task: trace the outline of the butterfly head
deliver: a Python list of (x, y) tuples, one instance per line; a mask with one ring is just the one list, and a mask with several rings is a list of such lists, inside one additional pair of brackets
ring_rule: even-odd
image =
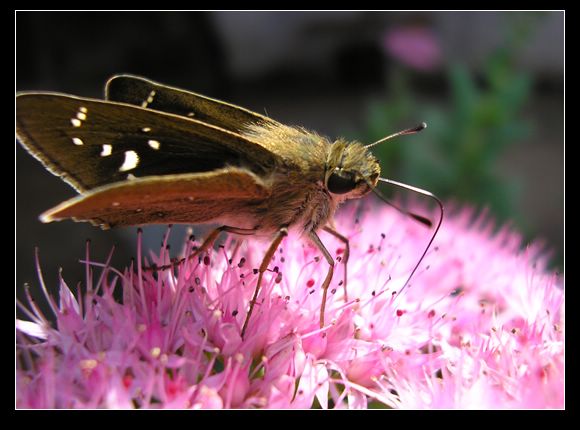
[(325, 180), (325, 186), (330, 193), (341, 199), (359, 198), (370, 192), (372, 187), (376, 186), (380, 173), (380, 166), (378, 160), (361, 144), (357, 142), (350, 142), (340, 139), (333, 143), (326, 163)]

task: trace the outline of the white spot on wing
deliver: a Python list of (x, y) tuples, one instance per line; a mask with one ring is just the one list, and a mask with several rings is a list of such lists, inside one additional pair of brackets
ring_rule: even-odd
[(151, 131), (151, 128), (149, 127), (143, 127), (141, 130), (146, 133)]
[(141, 106), (142, 108), (146, 108), (148, 105), (148, 104), (152, 103), (154, 98), (156, 94), (156, 90), (152, 90), (149, 94), (148, 98), (146, 100), (142, 102)]
[(125, 158), (124, 162), (120, 168), (119, 169), (120, 172), (122, 172), (134, 169), (138, 165), (139, 161), (139, 157), (135, 151), (129, 150), (131, 151), (125, 151)]
[(100, 155), (103, 157), (111, 155), (112, 151), (112, 146), (104, 143), (102, 151)]
[(76, 114), (76, 118), (71, 118), (71, 124), (75, 127), (79, 127), (82, 125), (82, 121), (84, 121), (87, 119), (87, 115), (88, 109), (84, 107), (81, 106)]
[(76, 137), (75, 137), (73, 138), (72, 139), (73, 143), (78, 146), (80, 146), (84, 144), (84, 143), (80, 138)]
[(152, 149), (159, 150), (160, 146), (160, 142), (156, 140), (148, 140), (148, 144)]

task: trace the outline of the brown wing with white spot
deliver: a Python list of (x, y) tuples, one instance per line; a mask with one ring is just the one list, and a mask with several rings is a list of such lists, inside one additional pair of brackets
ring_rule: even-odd
[(278, 124), (273, 120), (265, 116), (239, 106), (192, 92), (158, 83), (144, 78), (132, 75), (118, 75), (113, 77), (106, 83), (105, 96), (107, 100), (131, 104), (144, 108), (156, 110), (196, 119), (235, 133), (243, 132), (248, 125), (255, 124)]
[(106, 83), (105, 96), (107, 100), (131, 104), (145, 109), (161, 111), (199, 120), (240, 135), (274, 154), (289, 167), (309, 170), (312, 163), (325, 159), (330, 141), (310, 131), (300, 128), (284, 125), (268, 117), (236, 105), (188, 91), (158, 83), (144, 78), (132, 75), (116, 75)]
[(236, 133), (198, 120), (121, 103), (82, 98), (52, 93), (20, 93), (16, 100), (16, 114), (17, 136), (25, 148), (45, 165), (48, 170), (62, 178), (81, 193), (106, 184), (124, 181), (128, 178), (141, 178), (166, 175), (210, 172), (230, 166), (243, 168), (260, 176), (271, 171), (279, 162), (277, 156), (261, 146)]

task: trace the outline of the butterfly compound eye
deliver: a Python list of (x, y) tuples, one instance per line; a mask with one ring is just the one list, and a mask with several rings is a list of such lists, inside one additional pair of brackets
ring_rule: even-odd
[(339, 170), (335, 170), (330, 176), (327, 183), (327, 187), (330, 192), (334, 194), (344, 194), (349, 192), (355, 189), (357, 185), (357, 182), (353, 173)]

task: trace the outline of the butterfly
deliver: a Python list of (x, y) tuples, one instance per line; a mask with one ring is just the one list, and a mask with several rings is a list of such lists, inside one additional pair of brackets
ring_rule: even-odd
[[(130, 75), (116, 75), (105, 86), (105, 101), (56, 93), (26, 92), (17, 94), (16, 103), (17, 137), (21, 144), (51, 172), (60, 177), (78, 191), (79, 195), (43, 213), (39, 218), (44, 222), (64, 220), (86, 221), (103, 228), (150, 224), (219, 224), (189, 258), (207, 250), (221, 232), (250, 236), (259, 235), (271, 237), (271, 242), (260, 265), (258, 280), (241, 333), (243, 337), (248, 325), (265, 272), (278, 246), (291, 229), (298, 230), (318, 248), (328, 263), (328, 271), (321, 287), (323, 292), (319, 323), (323, 327), (327, 291), (334, 274), (334, 260), (317, 233), (322, 229), (345, 243), (344, 268), (344, 295), (347, 300), (346, 280), (349, 252), (348, 239), (334, 229), (333, 216), (342, 202), (375, 192), (383, 201), (393, 204), (376, 189), (380, 180), (435, 199), (440, 209), (440, 219), (426, 248), (408, 279), (413, 275), (437, 234), (443, 218), (443, 206), (439, 199), (428, 191), (380, 177), (380, 165), (369, 148), (397, 136), (415, 133), (425, 128), (425, 124), (393, 134), (370, 145), (339, 139), (333, 140), (304, 128), (285, 125), (263, 115), (232, 104)], [(427, 218), (394, 206), (399, 210), (431, 228), (433, 223)], [(166, 270), (171, 266), (162, 266), (157, 270)]]

